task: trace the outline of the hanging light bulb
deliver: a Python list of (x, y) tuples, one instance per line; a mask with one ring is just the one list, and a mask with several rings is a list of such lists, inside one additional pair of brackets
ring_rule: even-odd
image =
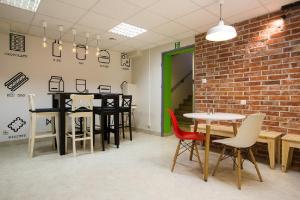
[(59, 48), (60, 52), (63, 48), (62, 44), (63, 44), (62, 40), (61, 39), (63, 28), (63, 26), (61, 25), (59, 25), (59, 41), (58, 39)]
[(234, 27), (233, 26), (225, 25), (224, 24), (223, 18), (222, 15), (222, 5), (224, 4), (224, 0), (220, 0), (220, 19), (219, 24), (209, 29), (206, 36), (206, 40), (213, 41), (224, 41), (232, 39), (236, 37), (237, 35), (237, 33)]
[(73, 39), (73, 45), (72, 52), (75, 53), (76, 53), (76, 45), (77, 47), (76, 42), (76, 30), (74, 29), (72, 29)]
[(97, 42), (96, 55), (98, 58), (100, 54), (99, 42), (100, 38), (100, 37), (98, 34), (96, 37)]
[(46, 32), (47, 23), (44, 21), (42, 25), (43, 27), (43, 43), (42, 44), (45, 49), (47, 47), (47, 43)]
[(86, 55), (89, 54), (88, 47), (87, 43), (88, 44), (89, 35), (90, 36), (88, 32), (86, 34), (86, 44), (85, 42), (86, 52), (85, 53)]

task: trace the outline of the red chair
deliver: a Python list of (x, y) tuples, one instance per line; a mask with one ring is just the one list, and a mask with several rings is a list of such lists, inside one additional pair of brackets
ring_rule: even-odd
[[(202, 171), (202, 165), (196, 141), (204, 141), (205, 139), (205, 137), (203, 133), (195, 132), (190, 132), (182, 131), (179, 127), (176, 117), (174, 113), (171, 109), (168, 109), (169, 115), (170, 113), (171, 120), (173, 127), (173, 131), (175, 135), (179, 140), (176, 151), (174, 157), (173, 163), (171, 171), (172, 171), (173, 173), (176, 162), (178, 156), (187, 150), (190, 151), (190, 159), (191, 161), (194, 154), (197, 158), (201, 169)], [(196, 153), (195, 155), (194, 153), (194, 149)], [(181, 152), (179, 151), (182, 149), (183, 149)]]

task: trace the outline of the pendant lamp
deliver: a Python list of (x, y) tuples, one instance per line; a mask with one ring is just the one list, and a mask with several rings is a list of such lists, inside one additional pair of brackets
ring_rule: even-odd
[(232, 39), (236, 37), (237, 35), (237, 33), (234, 27), (233, 26), (225, 25), (224, 24), (223, 18), (222, 15), (222, 6), (224, 3), (224, 1), (220, 1), (220, 19), (219, 24), (209, 29), (206, 36), (206, 40), (218, 42), (216, 41), (224, 41)]

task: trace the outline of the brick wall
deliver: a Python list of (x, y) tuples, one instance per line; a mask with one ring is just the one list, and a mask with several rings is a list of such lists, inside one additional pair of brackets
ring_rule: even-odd
[[(266, 113), (263, 129), (273, 131), (278, 131), (284, 133), (300, 134), (300, 9), (292, 9), (285, 13), (280, 11), (258, 17), (234, 24), (237, 31), (238, 35), (235, 39), (224, 42), (210, 42), (205, 39), (205, 33), (196, 36), (195, 53), (195, 108), (199, 111), (207, 111), (207, 107), (214, 107), (216, 112), (228, 112), (245, 114), (245, 115), (258, 112)], [(257, 150), (258, 156), (266, 156), (266, 147), (261, 144)], [(300, 157), (298, 152), (293, 162), (300, 167)], [(247, 100), (247, 105), (240, 105), (240, 100)], [(207, 83), (202, 85), (201, 81), (202, 78), (207, 78)], [(284, 13), (286, 18), (282, 19)]]

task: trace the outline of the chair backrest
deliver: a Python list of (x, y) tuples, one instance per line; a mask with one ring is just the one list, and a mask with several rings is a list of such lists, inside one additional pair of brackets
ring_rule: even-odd
[(119, 108), (119, 95), (117, 94), (103, 94), (101, 98), (101, 103), (102, 103), (101, 107), (104, 108)]
[(36, 107), (35, 106), (35, 94), (28, 94), (29, 103), (29, 107), (31, 111), (35, 111)]
[(168, 109), (168, 111), (170, 115), (172, 124), (173, 130), (174, 133), (177, 138), (181, 139), (182, 135), (182, 131), (179, 127), (177, 119), (174, 113), (171, 109)]
[(82, 95), (72, 94), (70, 97), (72, 101), (72, 111), (76, 111), (76, 110), (84, 108), (84, 109), (93, 110), (93, 105), (94, 95)]
[(122, 95), (122, 107), (129, 108), (131, 108), (132, 100), (132, 95)]
[(259, 135), (261, 131), (261, 127), (264, 119), (265, 118), (265, 114), (261, 113), (256, 113), (258, 114), (252, 114), (248, 116), (247, 117), (242, 123), (236, 136), (236, 138), (241, 146), (245, 147), (249, 147), (255, 144)]

